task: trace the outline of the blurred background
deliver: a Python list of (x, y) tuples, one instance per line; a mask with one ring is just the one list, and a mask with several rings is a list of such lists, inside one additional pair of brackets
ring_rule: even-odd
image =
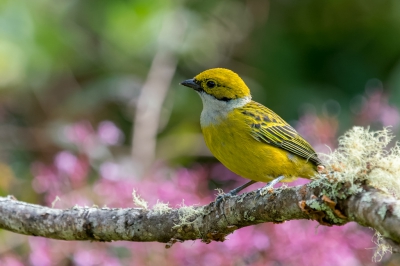
[[(60, 208), (83, 206), (134, 207), (131, 194), (134, 188), (151, 206), (158, 201), (169, 203), (171, 207), (210, 203), (215, 197), (217, 187), (227, 191), (247, 181), (229, 172), (213, 158), (204, 144), (199, 125), (199, 118), (202, 107), (201, 100), (192, 90), (178, 85), (180, 81), (189, 78), (208, 68), (225, 67), (239, 73), (252, 90), (253, 99), (269, 107), (289, 122), (322, 154), (336, 147), (338, 136), (355, 125), (368, 126), (375, 130), (388, 126), (399, 136), (400, 114), (400, 2), (396, 0), (373, 1), (263, 0), (233, 1), (135, 0), (38, 1), (0, 0), (0, 196), (13, 195), (19, 200)], [(323, 227), (312, 221), (292, 221), (281, 224), (264, 224), (235, 231), (224, 243), (216, 242), (207, 245), (198, 241), (179, 243), (167, 250), (162, 243), (131, 243), (127, 242), (99, 243), (57, 241), (0, 231), (0, 265), (316, 265), (399, 265), (400, 255), (385, 255), (380, 263), (371, 261), (375, 248), (372, 230), (352, 223), (341, 227)], [(308, 182), (300, 179), (296, 184)]]

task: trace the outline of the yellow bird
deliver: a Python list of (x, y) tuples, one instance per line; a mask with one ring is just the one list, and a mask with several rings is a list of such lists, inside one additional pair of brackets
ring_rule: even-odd
[(206, 144), (216, 158), (233, 172), (252, 181), (245, 184), (229, 192), (226, 196), (235, 195), (241, 190), (256, 182), (270, 182), (266, 187), (270, 188), (278, 182), (292, 182), (298, 177), (311, 178), (323, 165), (311, 145), (298, 134), (296, 130), (275, 113), (261, 104), (251, 100), (250, 90), (239, 76), (231, 70), (220, 68), (215, 68), (204, 71), (193, 78), (181, 82), (182, 85), (192, 88), (200, 95), (203, 105), (200, 121), (202, 130)]

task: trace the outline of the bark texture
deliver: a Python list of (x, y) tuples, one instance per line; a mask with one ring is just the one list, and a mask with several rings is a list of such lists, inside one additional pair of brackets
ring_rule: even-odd
[(357, 194), (345, 196), (342, 192), (340, 198), (326, 192), (328, 189), (319, 183), (313, 182), (306, 185), (272, 190), (262, 196), (256, 191), (228, 198), (218, 206), (213, 202), (206, 206), (192, 207), (182, 207), (178, 209), (160, 208), (152, 209), (128, 208), (124, 209), (76, 207), (64, 210), (50, 208), (18, 201), (12, 197), (0, 198), (0, 228), (21, 234), (66, 240), (114, 241), (120, 240), (133, 241), (156, 241), (166, 243), (168, 248), (175, 242), (199, 239), (207, 243), (211, 241), (224, 241), (226, 236), (236, 230), (243, 227), (266, 222), (280, 223), (285, 221), (299, 219), (311, 219), (319, 221), (322, 225), (342, 225), (348, 222), (353, 221), (361, 225), (374, 228), (382, 234), (393, 245), (397, 246), (400, 242), (400, 202), (389, 195), (367, 186), (360, 184), (361, 190)]

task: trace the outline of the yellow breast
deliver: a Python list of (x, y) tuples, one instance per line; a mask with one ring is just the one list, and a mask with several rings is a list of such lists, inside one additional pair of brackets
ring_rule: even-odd
[(241, 176), (255, 181), (268, 182), (279, 176), (283, 175), (286, 177), (282, 182), (291, 182), (299, 176), (309, 178), (315, 173), (315, 165), (302, 158), (282, 149), (257, 140), (251, 136), (250, 121), (245, 120), (250, 118), (245, 118), (236, 108), (225, 116), (217, 118), (215, 123), (211, 123), (202, 127), (202, 129), (206, 144), (216, 158), (222, 162), (228, 169)]

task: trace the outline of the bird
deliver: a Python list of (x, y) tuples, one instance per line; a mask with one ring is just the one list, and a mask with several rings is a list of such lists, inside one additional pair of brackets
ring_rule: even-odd
[(313, 148), (298, 132), (283, 119), (273, 111), (261, 104), (252, 100), (250, 90), (240, 76), (231, 70), (223, 68), (214, 68), (203, 71), (192, 79), (187, 79), (179, 84), (191, 88), (199, 94), (203, 104), (203, 108), (200, 118), (200, 123), (205, 142), (212, 153), (218, 160), (230, 170), (240, 176), (251, 180), (243, 185), (217, 197), (218, 201), (222, 200), (229, 196), (233, 196), (245, 188), (257, 182), (267, 182), (266, 186), (261, 190), (262, 194), (270, 190), (277, 182), (291, 182), (300, 177), (309, 179), (325, 167)]

